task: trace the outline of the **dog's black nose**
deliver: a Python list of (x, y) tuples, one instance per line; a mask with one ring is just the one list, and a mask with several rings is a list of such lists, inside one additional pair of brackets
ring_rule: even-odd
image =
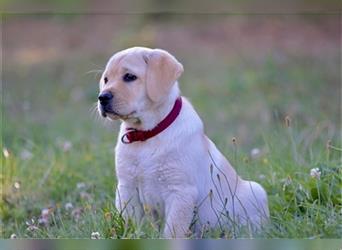
[(101, 105), (105, 105), (109, 103), (113, 98), (113, 96), (111, 92), (107, 91), (102, 93), (98, 96), (98, 100), (99, 100)]

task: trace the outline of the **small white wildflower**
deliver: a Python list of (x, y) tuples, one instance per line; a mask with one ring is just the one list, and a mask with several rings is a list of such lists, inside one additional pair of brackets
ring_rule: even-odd
[(313, 178), (320, 179), (321, 173), (319, 168), (314, 168), (310, 170), (310, 176)]
[(16, 239), (17, 237), (17, 235), (13, 233), (12, 235), (11, 233), (10, 239)]
[(5, 158), (8, 158), (10, 156), (9, 152), (7, 148), (3, 148), (3, 154)]
[(82, 189), (86, 187), (86, 184), (82, 182), (78, 182), (80, 183), (77, 183), (77, 189)]
[(263, 180), (267, 177), (265, 175), (261, 174), (259, 175), (259, 179)]
[(46, 208), (42, 209), (40, 218), (38, 219), (38, 223), (43, 225), (48, 226), (49, 224), (49, 217), (51, 213), (50, 209)]
[(100, 233), (98, 232), (92, 232), (91, 235), (91, 239), (100, 239)]
[(16, 181), (13, 185), (15, 189), (20, 189), (20, 182)]
[(38, 222), (39, 224), (47, 226), (49, 223), (49, 221), (47, 217), (40, 217), (39, 219), (38, 217)]
[(23, 160), (28, 160), (32, 158), (33, 156), (32, 152), (28, 151), (30, 150), (24, 149), (23, 149), (20, 154), (20, 158)]
[(39, 229), (35, 224), (35, 221), (32, 217), (31, 221), (26, 221), (26, 225), (28, 226), (26, 230), (30, 231), (32, 231), (30, 232), (35, 231)]
[(57, 138), (56, 140), (56, 144), (59, 148), (65, 152), (67, 152), (71, 150), (72, 146), (73, 146), (71, 141), (66, 140), (62, 138)]
[(35, 223), (35, 220), (33, 218), (29, 221), (27, 221), (25, 222), (27, 226), (31, 225)]
[(73, 208), (73, 204), (71, 202), (67, 202), (69, 203), (66, 203), (64, 207), (66, 211), (67, 210), (71, 210)]
[(254, 159), (259, 157), (261, 153), (261, 150), (258, 148), (253, 148), (250, 153), (251, 158), (253, 158)]
[(42, 208), (41, 215), (42, 217), (46, 217), (49, 216), (50, 212), (48, 208), (44, 208), (43, 210)]
[(63, 151), (66, 152), (70, 151), (72, 147), (72, 143), (69, 141), (65, 141), (62, 146)]

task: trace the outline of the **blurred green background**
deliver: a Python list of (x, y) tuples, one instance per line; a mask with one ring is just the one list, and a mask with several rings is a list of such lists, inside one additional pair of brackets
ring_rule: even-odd
[[(340, 15), (290, 15), (198, 14), (176, 13), (104, 14), (8, 14), (2, 15), (2, 162), (2, 236), (7, 238), (14, 234), (19, 237), (89, 238), (92, 232), (99, 231), (102, 237), (154, 238), (160, 236), (152, 227), (127, 229), (117, 226), (119, 222), (110, 220), (105, 216), (116, 214), (113, 206), (115, 181), (113, 153), (119, 122), (109, 123), (99, 118), (93, 108), (97, 99), (99, 78), (109, 57), (115, 52), (133, 46), (144, 46), (164, 49), (175, 55), (186, 70), (179, 80), (182, 93), (189, 98), (204, 121), (206, 132), (228, 158), (243, 177), (261, 182), (268, 191), (273, 224), (257, 237), (336, 238), (341, 236), (340, 218), (341, 198), (340, 162), (341, 152), (341, 102)], [(322, 179), (315, 183), (309, 173), (312, 167), (319, 167), (322, 172)], [(48, 223), (40, 223), (44, 207), (49, 209)], [(290, 130), (283, 124), (286, 116), (291, 118)], [(9, 10), (16, 4), (3, 1)], [(241, 233), (240, 237), (253, 237), (253, 235)], [(237, 146), (231, 143), (233, 137), (237, 138)], [(327, 143), (337, 149), (326, 148)], [(299, 190), (305, 193), (298, 198)], [(305, 0), (301, 6), (307, 7)]]
[(238, 137), (241, 144), (253, 148), (261, 139), (260, 130), (266, 131), (289, 114), (297, 124), (315, 126), (320, 123), (329, 133), (327, 140), (339, 134), (340, 110), (340, 24), (338, 15), (322, 16), (304, 16), (281, 15), (277, 16), (223, 15), (144, 14), (136, 15), (11, 15), (3, 17), (3, 34), (4, 116), (15, 123), (9, 127), (14, 132), (13, 125), (18, 127), (17, 134), (31, 133), (30, 127), (22, 125), (28, 122), (44, 128), (46, 124), (58, 127), (57, 134), (52, 133), (53, 129), (49, 126), (48, 135), (53, 138), (68, 132), (83, 138), (84, 131), (77, 129), (79, 124), (70, 121), (70, 117), (74, 117), (85, 126), (95, 127), (96, 131), (88, 135), (98, 137), (101, 129), (93, 121), (89, 109), (96, 100), (99, 77), (109, 57), (117, 51), (133, 46), (142, 46), (163, 48), (175, 55), (184, 65), (185, 71), (179, 81), (183, 94), (190, 98), (207, 125), (207, 131), (211, 137), (218, 138), (224, 137), (229, 141), (234, 136)]

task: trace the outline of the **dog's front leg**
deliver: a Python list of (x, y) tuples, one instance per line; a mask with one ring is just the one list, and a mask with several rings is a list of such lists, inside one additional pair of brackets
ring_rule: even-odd
[(134, 220), (137, 224), (138, 223), (140, 222), (143, 216), (143, 209), (139, 199), (139, 196), (137, 188), (133, 185), (126, 184), (128, 183), (123, 184), (119, 182), (116, 192), (116, 202), (115, 202), (117, 210), (122, 213), (122, 214), (126, 221), (130, 218)]
[(197, 191), (192, 187), (187, 188), (183, 188), (183, 190), (175, 193), (170, 194), (170, 195), (166, 201), (167, 206), (166, 207), (166, 219), (164, 231), (164, 238), (186, 238), (188, 233), (189, 233), (189, 229), (191, 222), (193, 218), (193, 212), (195, 207), (197, 196)]

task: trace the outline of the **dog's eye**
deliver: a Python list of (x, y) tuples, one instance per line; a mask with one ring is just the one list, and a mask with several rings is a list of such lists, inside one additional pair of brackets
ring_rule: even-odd
[(106, 77), (104, 77), (104, 83), (106, 84), (108, 82), (108, 78)]
[(129, 73), (126, 73), (123, 77), (123, 81), (128, 82), (129, 82), (133, 81), (137, 79), (137, 76), (134, 75)]

